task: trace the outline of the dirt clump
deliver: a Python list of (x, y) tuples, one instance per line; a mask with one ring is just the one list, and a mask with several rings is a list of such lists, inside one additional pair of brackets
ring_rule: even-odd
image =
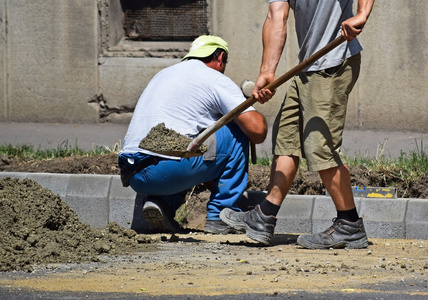
[[(180, 134), (173, 130), (166, 127), (164, 123), (160, 123), (152, 128), (146, 137), (140, 142), (139, 147), (143, 149), (149, 150), (157, 153), (170, 152), (185, 152), (189, 145), (192, 141), (192, 139)], [(205, 145), (201, 145), (195, 152), (202, 154), (207, 151), (207, 147)]]
[(141, 250), (144, 244), (152, 241), (150, 236), (138, 235), (135, 231), (122, 228), (115, 223), (111, 223), (104, 229), (95, 229), (84, 223), (80, 222), (76, 213), (58, 196), (29, 179), (20, 180), (7, 177), (0, 180), (0, 271), (22, 270), (27, 271), (32, 271), (35, 264), (46, 263), (64, 263), (88, 261), (99, 261), (98, 254), (121, 254)]

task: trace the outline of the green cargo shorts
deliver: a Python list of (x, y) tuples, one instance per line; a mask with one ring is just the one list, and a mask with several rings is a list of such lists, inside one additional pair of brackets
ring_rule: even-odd
[(344, 164), (341, 149), (343, 132), (346, 116), (348, 97), (358, 78), (360, 69), (361, 55), (358, 54), (344, 61), (341, 65), (329, 69), (313, 72), (303, 72), (293, 78), (273, 126), (272, 143), (274, 155), (279, 155), (303, 157), (307, 160), (308, 169), (312, 171), (319, 171), (342, 165)]

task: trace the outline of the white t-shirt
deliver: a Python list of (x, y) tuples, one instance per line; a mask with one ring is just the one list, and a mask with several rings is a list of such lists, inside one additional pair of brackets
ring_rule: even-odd
[[(207, 66), (201, 60), (191, 59), (179, 63), (163, 70), (156, 74), (147, 86), (139, 99), (134, 111), (133, 116), (124, 139), (121, 153), (132, 153), (141, 152), (154, 155), (156, 154), (138, 147), (141, 140), (147, 135), (151, 128), (163, 122), (166, 127), (191, 138), (196, 137), (201, 131), (214, 123), (221, 117), (229, 112), (241, 103), (246, 100), (238, 86), (227, 76)], [(244, 112), (254, 110), (251, 106)]]
[[(295, 0), (270, 0), (270, 3), (275, 2), (289, 2), (290, 7), (294, 10), (296, 32), (300, 50), (299, 55), (299, 61), (301, 62), (325, 46), (341, 34), (341, 23), (353, 16), (352, 8), (353, 4), (353, 0), (307, 0), (303, 1)], [(349, 43), (345, 42), (340, 45), (321, 58), (304, 71), (317, 71), (337, 66), (341, 64), (346, 59), (357, 54), (363, 49), (356, 38)]]

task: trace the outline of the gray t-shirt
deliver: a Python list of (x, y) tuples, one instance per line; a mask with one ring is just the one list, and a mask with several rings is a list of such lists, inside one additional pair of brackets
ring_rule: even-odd
[[(294, 10), (296, 32), (300, 50), (298, 58), (300, 62), (304, 60), (325, 46), (341, 34), (341, 23), (354, 15), (352, 11), (353, 0), (292, 0), (271, 0), (270, 3), (275, 2), (289, 2), (290, 7)], [(318, 71), (339, 65), (346, 59), (360, 52), (363, 49), (356, 38), (349, 43), (343, 43), (310, 66), (306, 71)]]
[[(147, 135), (151, 128), (162, 122), (168, 127), (179, 133), (192, 138), (198, 135), (201, 131), (214, 123), (221, 117), (232, 110), (246, 99), (237, 85), (227, 76), (207, 66), (200, 60), (193, 59), (184, 61), (164, 69), (155, 75), (143, 92), (136, 106), (129, 126), (123, 142), (121, 153), (132, 153), (141, 152), (149, 154), (155, 154), (138, 147), (141, 140)], [(244, 112), (254, 110), (251, 106)]]

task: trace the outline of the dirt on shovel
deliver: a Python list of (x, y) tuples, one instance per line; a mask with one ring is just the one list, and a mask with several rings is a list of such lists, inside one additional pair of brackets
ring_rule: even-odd
[[(186, 151), (189, 145), (192, 141), (192, 139), (176, 132), (176, 131), (166, 127), (164, 123), (160, 123), (152, 128), (151, 129), (147, 136), (140, 142), (139, 147), (143, 149), (149, 150), (156, 153), (167, 155), (177, 156), (181, 157)], [(207, 151), (206, 145), (202, 145), (190, 156), (199, 156)]]

